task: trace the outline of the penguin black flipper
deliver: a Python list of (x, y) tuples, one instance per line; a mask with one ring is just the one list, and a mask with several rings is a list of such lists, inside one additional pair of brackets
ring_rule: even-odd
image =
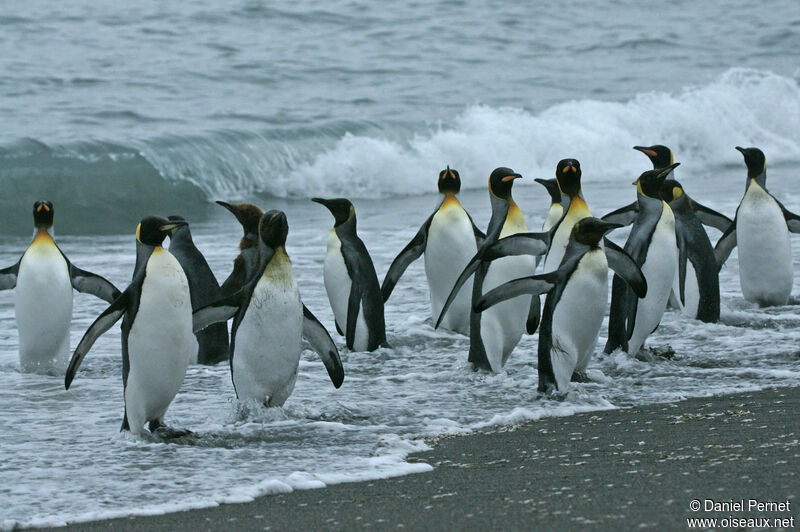
[(479, 250), (483, 245), (486, 238), (486, 234), (482, 230), (477, 227), (469, 214), (467, 215), (472, 225), (474, 235), (477, 247)]
[(721, 269), (733, 249), (737, 245), (736, 226), (736, 218), (734, 221), (720, 238), (714, 249), (715, 258), (718, 266)]
[(347, 347), (352, 350), (354, 346), (358, 315), (360, 311), (362, 294), (358, 282), (352, 282), (349, 297), (347, 315), (346, 333), (345, 335)]
[(344, 380), (344, 370), (337, 347), (326, 329), (304, 304), (303, 306), (303, 336), (309, 343), (313, 349), (320, 357), (324, 365), (335, 388), (339, 388)]
[(685, 294), (685, 290), (687, 267), (689, 242), (687, 242), (687, 236), (684, 231), (676, 230), (676, 241), (678, 248), (678, 267), (679, 289), (679, 297), (682, 305), (686, 305)]
[(88, 352), (98, 338), (112, 327), (125, 313), (132, 299), (132, 290), (126, 290), (117, 297), (105, 311), (103, 311), (87, 330), (75, 350), (71, 358), (65, 377), (65, 388), (68, 390), (80, 365)]
[(541, 302), (539, 297), (535, 296), (531, 298), (531, 303), (526, 323), (526, 332), (530, 335), (534, 334), (538, 328), (541, 318)]
[(18, 273), (21, 259), (17, 263), (9, 267), (0, 270), (0, 290), (12, 289), (16, 287)]
[(409, 265), (420, 257), (424, 253), (427, 242), (427, 237), (430, 226), (434, 216), (438, 210), (425, 221), (425, 222), (414, 237), (397, 256), (393, 261), (383, 281), (381, 288), (381, 293), (384, 303), (388, 300), (396, 284)]
[(776, 200), (783, 213), (785, 219), (787, 224), (789, 231), (793, 233), (800, 233), (800, 216), (787, 210), (780, 202)]
[(243, 288), (233, 294), (222, 298), (208, 305), (196, 310), (192, 314), (193, 327), (193, 332), (196, 333), (206, 328), (215, 323), (224, 322), (235, 316), (245, 299), (245, 289)]
[(609, 213), (602, 217), (601, 220), (611, 223), (618, 223), (622, 225), (629, 225), (633, 223), (638, 215), (639, 211), (639, 206), (637, 201), (630, 204)]
[(474, 309), (477, 312), (481, 312), (501, 302), (518, 296), (522, 294), (528, 294), (536, 296), (549, 292), (558, 282), (559, 278), (558, 271), (542, 274), (520, 278), (507, 282), (491, 290), (482, 296), (476, 303)]
[(540, 256), (547, 253), (551, 240), (552, 235), (554, 231), (546, 231), (548, 232), (530, 233), (517, 233), (500, 239), (486, 249), (483, 254), (483, 260), (492, 261), (502, 257), (508, 256), (527, 255)]
[(692, 201), (692, 207), (695, 214), (702, 224), (711, 227), (713, 227), (723, 232), (727, 231), (727, 230), (733, 222), (730, 218), (693, 200)]
[(101, 276), (81, 269), (77, 267), (66, 259), (66, 255), (64, 257), (69, 266), (69, 273), (73, 288), (80, 292), (91, 294), (109, 303), (113, 302), (118, 298), (121, 293), (113, 284)]
[(604, 238), (604, 248), (609, 267), (624, 281), (630, 286), (638, 298), (645, 298), (647, 291), (647, 282), (640, 268), (629, 254), (609, 239)]
[[(622, 278), (615, 274), (612, 280), (611, 301), (609, 313), (608, 338), (603, 351), (605, 354), (609, 354), (619, 347), (627, 351), (629, 337), (626, 323), (630, 314), (628, 310), (629, 302), (626, 295), (629, 290)], [(631, 319), (635, 321), (635, 311)], [(612, 263), (609, 259), (609, 267)]]

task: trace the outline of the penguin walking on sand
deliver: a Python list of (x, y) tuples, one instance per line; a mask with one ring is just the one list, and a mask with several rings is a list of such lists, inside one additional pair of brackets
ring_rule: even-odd
[(231, 273), (221, 286), (221, 292), (223, 296), (231, 295), (239, 290), (251, 279), (258, 264), (258, 253), (259, 245), (258, 228), (260, 220), (264, 213), (262, 209), (254, 204), (245, 202), (239, 203), (230, 203), (222, 201), (216, 202), (232, 213), (241, 224), (243, 231), (243, 236), (239, 243), (240, 252), (234, 261), (233, 269)]
[(21, 369), (26, 372), (64, 373), (69, 357), (69, 336), (73, 307), (73, 289), (93, 295), (108, 302), (112, 301), (121, 293), (114, 285), (102, 277), (79, 268), (72, 264), (54, 241), (53, 234), (54, 207), (50, 201), (36, 201), (33, 207), (34, 235), (33, 241), (17, 263), (0, 271), (0, 290), (15, 289), (15, 313), (19, 337), (19, 357)]
[(715, 248), (716, 259), (721, 268), (733, 249), (738, 245), (739, 275), (742, 292), (745, 299), (756, 303), (761, 307), (787, 304), (793, 284), (793, 272), (791, 246), (789, 232), (800, 233), (800, 217), (789, 211), (766, 190), (766, 160), (762, 151), (756, 147), (745, 148), (736, 146), (743, 155), (748, 170), (745, 193), (737, 209), (734, 221), (720, 239)]
[(187, 222), (170, 220), (160, 217), (150, 216), (143, 219), (137, 227), (137, 261), (131, 283), (89, 327), (73, 354), (65, 378), (65, 388), (69, 388), (81, 363), (97, 339), (123, 317), (121, 330), (123, 364), (124, 414), (121, 430), (127, 430), (137, 436), (143, 435), (145, 423), (151, 432), (166, 437), (180, 437), (190, 432), (171, 429), (164, 425), (164, 416), (171, 402), (180, 388), (190, 361), (197, 353), (197, 342), (192, 330), (192, 311), (189, 285), (182, 267), (172, 254), (161, 246), (169, 232)]
[(496, 304), (523, 293), (536, 295), (547, 292), (539, 334), (538, 355), (539, 391), (545, 393), (566, 392), (575, 373), (584, 373), (595, 349), (608, 298), (608, 267), (612, 268), (631, 288), (638, 297), (646, 297), (647, 284), (639, 267), (629, 255), (612, 242), (606, 239), (604, 249), (598, 245), (604, 235), (620, 225), (604, 222), (596, 218), (588, 217), (577, 221), (572, 230), (569, 243), (559, 268), (553, 272), (513, 280), (490, 291), (477, 301), (476, 310), (482, 312)]
[(559, 188), (557, 179), (553, 178), (549, 179), (536, 178), (533, 180), (545, 187), (551, 198), (551, 204), (544, 222), (543, 221), (542, 231), (547, 231), (553, 227), (562, 217), (564, 209), (563, 209), (561, 193)]
[(678, 265), (678, 250), (675, 229), (675, 218), (669, 206), (660, 196), (660, 189), (667, 176), (680, 163), (675, 163), (663, 169), (645, 171), (634, 183), (637, 187), (638, 211), (624, 249), (634, 260), (645, 276), (647, 283), (647, 296), (640, 300), (619, 276), (615, 275), (612, 284), (611, 304), (609, 317), (608, 340), (603, 352), (608, 353), (619, 347), (635, 357), (647, 338), (658, 326), (664, 313)]
[[(510, 280), (533, 274), (535, 267), (535, 256), (546, 253), (550, 233), (528, 233), (522, 212), (513, 200), (511, 192), (513, 181), (522, 176), (509, 168), (499, 167), (492, 172), (489, 179), (489, 193), (492, 211), (484, 242), (457, 280), (437, 320), (436, 327), (438, 327), (464, 284), (473, 275), (472, 303), (477, 302), (484, 292), (492, 289)], [(521, 295), (497, 305), (482, 313), (470, 312), (470, 343), (469, 360), (475, 369), (483, 369), (495, 372), (500, 371), (525, 330), (535, 329), (538, 324), (539, 313), (538, 297), (534, 303), (529, 295)], [(530, 323), (535, 306), (535, 324)]]
[[(460, 192), (461, 184), (459, 173), (449, 167), (439, 173), (438, 192), (444, 196), (439, 205), (423, 224), (415, 236), (398, 255), (392, 263), (384, 279), (381, 290), (384, 303), (388, 300), (396, 284), (409, 265), (424, 253), (425, 270), (430, 292), (431, 312), (434, 318), (438, 316), (459, 274), (476, 253), (485, 236), (481, 230), (476, 227), (471, 218), (455, 196)], [(471, 307), (470, 297), (472, 285), (469, 281), (466, 289), (459, 294), (442, 323), (443, 328), (468, 335)]]
[(334, 314), (337, 331), (345, 336), (347, 347), (355, 351), (372, 351), (386, 344), (383, 297), (372, 260), (363, 242), (357, 235), (357, 223), (355, 209), (349, 200), (342, 198), (333, 199), (311, 198), (315, 202), (326, 206), (335, 218), (334, 226), (329, 235), (324, 265), (324, 281), (328, 297)]
[[(176, 226), (170, 233), (170, 241), (169, 250), (181, 265), (188, 280), (193, 311), (209, 304), (221, 298), (221, 290), (219, 284), (204, 257), (194, 244), (188, 223)], [(228, 331), (226, 323), (218, 323), (196, 333), (198, 344), (197, 362), (201, 364), (212, 365), (228, 359)], [(183, 217), (174, 215), (167, 218), (171, 221), (185, 222)]]
[[(713, 248), (703, 225), (713, 227), (724, 233), (732, 222), (729, 218), (697, 202), (687, 194), (679, 182), (669, 178), (674, 172), (665, 181), (660, 191), (660, 197), (670, 205), (676, 220), (676, 234), (679, 251), (678, 268), (669, 300), (671, 306), (680, 309), (683, 314), (702, 321), (713, 323), (719, 320), (719, 291), (718, 268), (712, 252)], [(674, 162), (673, 152), (667, 147), (660, 144), (646, 147), (638, 146), (633, 147), (647, 156), (652, 163), (654, 171), (665, 168)], [(638, 201), (602, 217), (606, 221), (628, 225), (635, 220), (638, 210)]]
[(195, 330), (201, 330), (210, 324), (234, 318), (231, 335), (230, 363), (232, 379), (238, 400), (255, 400), (269, 407), (282, 406), (294, 389), (302, 350), (302, 338), (306, 339), (320, 356), (335, 387), (340, 388), (344, 378), (344, 371), (336, 346), (327, 331), (301, 301), (300, 294), (285, 247), (288, 230), (288, 223), (284, 212), (272, 210), (264, 214), (259, 225), (259, 263), (252, 279), (239, 291), (195, 312), (193, 317)]

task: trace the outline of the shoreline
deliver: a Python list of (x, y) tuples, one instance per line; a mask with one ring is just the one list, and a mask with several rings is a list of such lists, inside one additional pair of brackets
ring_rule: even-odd
[[(597, 528), (687, 529), (687, 518), (770, 519), (770, 529), (785, 522), (800, 526), (800, 476), (795, 465), (800, 462), (800, 386), (685, 400), (678, 402), (581, 413), (563, 417), (549, 417), (515, 426), (435, 439), (432, 450), (410, 455), (407, 461), (431, 464), (434, 470), (386, 479), (330, 485), (326, 487), (265, 496), (249, 502), (150, 516), (141, 516), (68, 524), (67, 531), (84, 531), (264, 529), (294, 530), (307, 529), (445, 529), (474, 530), (492, 528), (569, 530), (584, 524)], [(689, 504), (700, 500), (701, 510), (691, 511)]]

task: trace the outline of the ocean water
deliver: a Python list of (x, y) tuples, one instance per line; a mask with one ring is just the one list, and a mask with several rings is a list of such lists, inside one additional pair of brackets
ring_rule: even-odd
[[(533, 177), (551, 177), (558, 159), (575, 156), (582, 163), (586, 201), (598, 216), (635, 199), (631, 181), (650, 164), (632, 145), (658, 143), (670, 145), (683, 165), (675, 172), (690, 195), (732, 217), (744, 188), (745, 167), (734, 145), (758, 145), (768, 156), (770, 189), (791, 211), (800, 211), (797, 168), (800, 163), (800, 14), (794, 2), (778, 2), (765, 9), (746, 2), (728, 2), (724, 8), (682, 0), (657, 7), (623, 0), (598, 5), (582, 0), (551, 6), (453, 0), (385, 6), (351, 1), (331, 2), (139, 2), (135, 6), (6, 2), (0, 21), (0, 267), (15, 263), (30, 241), (32, 203), (43, 197), (55, 203), (57, 242), (74, 263), (126, 287), (135, 262), (134, 229), (141, 216), (180, 213), (190, 221), (195, 240), (220, 280), (228, 275), (241, 232), (236, 221), (213, 200), (247, 200), (287, 211), (290, 227), (287, 246), (305, 303), (333, 333), (333, 318), (320, 277), (331, 216), (309, 196), (347, 196), (355, 201), (361, 233), (380, 276), (437, 204), (436, 177), (445, 164), (460, 170), (465, 189), (461, 199), (481, 228), (490, 218), (485, 179), (495, 166), (510, 166), (524, 175), (514, 190), (531, 228), (540, 228), (550, 199)], [(12, 292), (0, 292), (0, 485), (2, 529), (180, 509), (249, 500), (258, 495), (428, 470), (429, 465), (404, 461), (409, 452), (426, 448), (423, 439), (548, 416), (799, 383), (800, 308), (795, 298), (785, 307), (760, 309), (741, 299), (735, 251), (721, 272), (722, 320), (712, 326), (668, 312), (647, 345), (673, 347), (675, 358), (648, 364), (618, 353), (594, 358), (589, 373), (595, 382), (577, 385), (563, 402), (537, 398), (536, 336), (524, 337), (501, 374), (474, 373), (466, 362), (468, 338), (432, 329), (422, 262), (410, 266), (386, 306), (388, 347), (373, 353), (349, 353), (337, 335), (347, 377), (336, 391), (315, 353), (304, 351), (296, 389), (284, 408), (268, 409), (235, 401), (227, 366), (192, 367), (166, 418), (170, 425), (192, 429), (196, 435), (177, 445), (138, 440), (118, 432), (123, 407), (118, 326), (97, 341), (68, 392), (62, 378), (19, 373)], [(71, 335), (73, 348), (105, 303), (77, 293)], [(794, 269), (800, 268), (800, 248), (794, 238)], [(606, 341), (604, 323), (597, 351)], [(624, 230), (612, 238), (624, 243)]]

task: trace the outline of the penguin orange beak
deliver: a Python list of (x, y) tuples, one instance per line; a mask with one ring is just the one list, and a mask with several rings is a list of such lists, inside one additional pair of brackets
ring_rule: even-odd
[(501, 180), (503, 182), (509, 182), (522, 177), (522, 175), (517, 173), (513, 174), (511, 174), (503, 177)]
[(649, 157), (656, 157), (657, 153), (653, 150), (640, 146), (634, 146), (633, 149), (637, 150), (643, 153)]

